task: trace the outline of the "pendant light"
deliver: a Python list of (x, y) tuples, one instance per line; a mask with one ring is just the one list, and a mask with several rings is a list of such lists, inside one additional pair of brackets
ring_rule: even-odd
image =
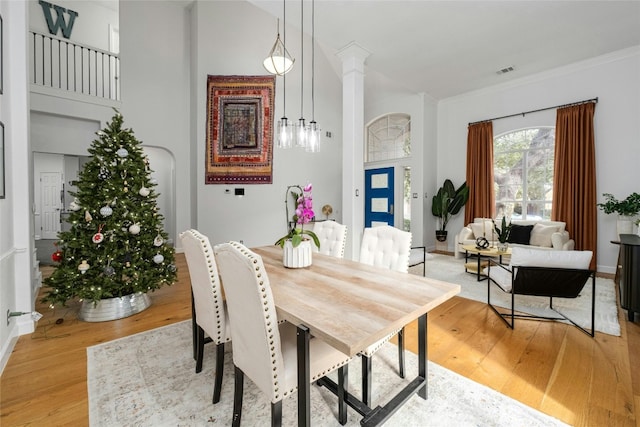
[(301, 53), (300, 58), (301, 56), (301, 82), (300, 86), (301, 102), (301, 116), (297, 123), (296, 130), (296, 146), (306, 148), (307, 144), (307, 127), (305, 122), (303, 110), (304, 110), (303, 98), (304, 88), (304, 0), (301, 0)]
[[(269, 73), (281, 76), (285, 74), (291, 70), (295, 61), (290, 55), (280, 37), (279, 28), (279, 18), (277, 21), (277, 38), (267, 58), (263, 62), (264, 67)], [(286, 27), (286, 19), (284, 24)]]
[(312, 112), (312, 118), (309, 124), (307, 139), (306, 150), (310, 152), (320, 152), (320, 143), (321, 131), (315, 119), (315, 99), (314, 95), (315, 83), (315, 0), (312, 0), (312, 19), (311, 23), (312, 27), (312, 49), (311, 90)]
[[(283, 78), (283, 116), (278, 123), (277, 136), (278, 134), (277, 146), (281, 148), (292, 148), (294, 123), (288, 121), (286, 114), (286, 72), (282, 74)], [(282, 45), (285, 52), (286, 52), (286, 0), (283, 0), (283, 40)], [(291, 66), (292, 65), (295, 60), (292, 60)]]

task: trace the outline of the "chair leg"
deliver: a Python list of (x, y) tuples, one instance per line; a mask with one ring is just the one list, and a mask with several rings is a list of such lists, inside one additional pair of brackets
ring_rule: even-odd
[(216, 345), (216, 364), (215, 381), (213, 397), (213, 403), (215, 404), (220, 401), (222, 381), (223, 377), (224, 357), (224, 346), (225, 348), (224, 342)]
[(195, 372), (199, 374), (202, 370), (203, 361), (204, 343), (205, 342), (204, 335), (204, 330), (198, 325), (196, 325), (197, 332), (196, 345), (197, 349), (196, 362), (196, 367)]
[(348, 364), (343, 366), (338, 369), (338, 402), (339, 406), (338, 411), (338, 420), (341, 425), (345, 425), (347, 421), (347, 409), (346, 398), (348, 382)]
[(197, 360), (197, 329), (196, 316), (194, 298), (193, 291), (191, 288), (191, 303), (192, 325), (192, 329), (193, 351), (193, 356), (194, 360)]
[(282, 400), (279, 401), (271, 404), (271, 426), (274, 427), (281, 427), (282, 423)]
[(361, 356), (362, 362), (362, 400), (365, 405), (369, 406), (371, 399), (371, 373), (372, 367), (371, 358), (364, 355)]
[(404, 341), (404, 327), (403, 327), (398, 334), (398, 349), (399, 371), (399, 375), (401, 378), (405, 378), (404, 368), (405, 364), (404, 349), (405, 348)]
[(234, 384), (234, 403), (233, 410), (232, 427), (239, 427), (241, 422), (242, 403), (243, 397), (243, 384), (244, 374), (238, 367), (234, 365), (234, 378), (235, 376)]

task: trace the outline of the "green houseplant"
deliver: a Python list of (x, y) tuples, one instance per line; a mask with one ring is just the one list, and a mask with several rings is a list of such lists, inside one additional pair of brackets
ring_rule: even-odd
[(441, 242), (446, 241), (447, 237), (446, 227), (452, 216), (456, 215), (467, 202), (469, 197), (469, 189), (465, 181), (457, 190), (450, 179), (445, 179), (444, 183), (433, 197), (432, 202), (432, 214), (438, 218), (440, 223), (440, 228), (436, 230), (436, 239)]
[(634, 192), (625, 199), (623, 200), (617, 200), (613, 194), (607, 193), (602, 193), (606, 200), (604, 203), (599, 203), (596, 205), (607, 214), (616, 213), (621, 216), (636, 216), (640, 211), (640, 194)]
[(506, 217), (502, 216), (501, 227), (498, 227), (494, 220), (492, 219), (494, 230), (497, 236), (499, 242), (498, 249), (504, 252), (507, 248), (508, 240), (513, 226), (511, 223), (507, 224)]

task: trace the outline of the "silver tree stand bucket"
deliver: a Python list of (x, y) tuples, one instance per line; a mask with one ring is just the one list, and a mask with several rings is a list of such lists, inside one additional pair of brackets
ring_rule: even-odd
[(125, 296), (100, 300), (96, 304), (95, 302), (83, 300), (78, 316), (79, 319), (88, 322), (98, 322), (115, 320), (131, 316), (140, 312), (148, 308), (151, 304), (151, 298), (145, 293), (137, 293)]

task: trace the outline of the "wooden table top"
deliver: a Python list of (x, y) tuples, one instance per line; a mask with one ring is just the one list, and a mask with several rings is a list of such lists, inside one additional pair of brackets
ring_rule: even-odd
[(369, 266), (361, 263), (314, 253), (312, 266), (300, 269), (289, 269), (284, 267), (282, 261), (282, 249), (276, 246), (265, 246), (251, 249), (261, 256), (269, 278), (279, 319), (288, 321), (297, 325), (302, 324), (309, 328), (311, 334), (322, 339), (346, 354), (354, 356), (360, 351), (416, 319), (460, 292), (459, 285), (415, 275)]

